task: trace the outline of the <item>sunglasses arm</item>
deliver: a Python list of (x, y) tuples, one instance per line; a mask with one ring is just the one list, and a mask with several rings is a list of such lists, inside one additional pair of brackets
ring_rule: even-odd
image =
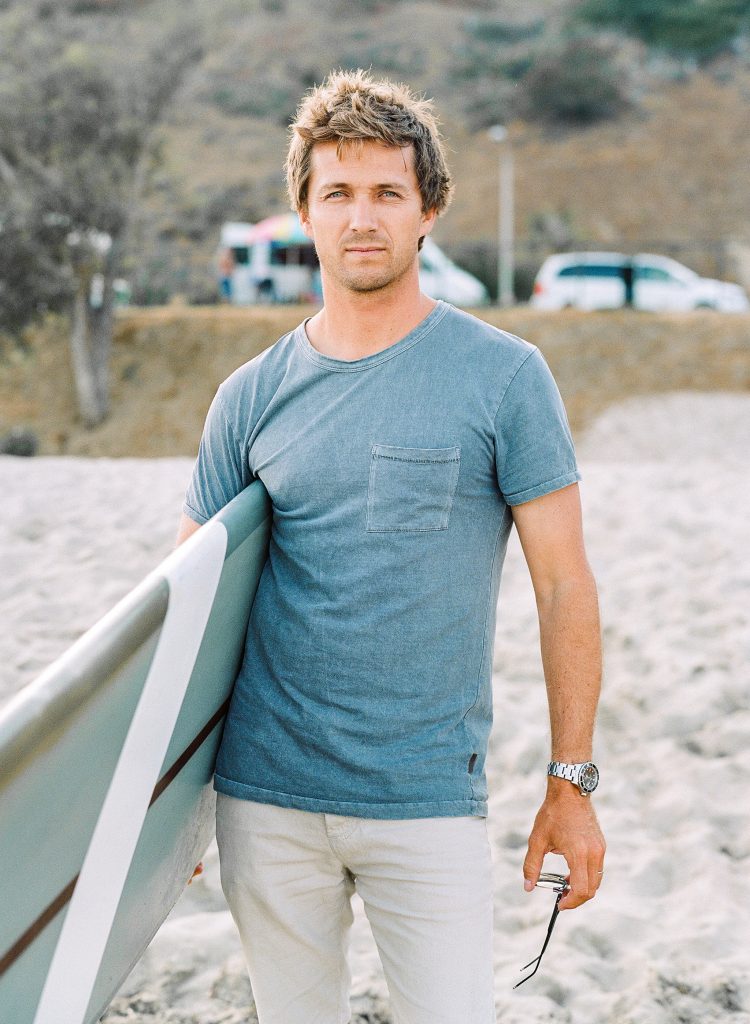
[(545, 951), (549, 943), (551, 936), (559, 911), (559, 904), (566, 890), (563, 890), (558, 893), (548, 927), (546, 936), (540, 954), (520, 970), (525, 970), (533, 964), (536, 964), (533, 971), (513, 986), (514, 990), (534, 976), (538, 969)]

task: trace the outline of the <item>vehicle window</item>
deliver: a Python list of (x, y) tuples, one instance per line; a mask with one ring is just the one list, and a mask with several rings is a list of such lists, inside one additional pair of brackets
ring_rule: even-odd
[(583, 276), (601, 278), (620, 278), (622, 275), (622, 268), (616, 265), (596, 264), (584, 265), (572, 265), (561, 269), (558, 276), (565, 277)]
[(676, 283), (676, 280), (665, 270), (657, 267), (644, 265), (636, 267), (636, 277), (640, 280), (646, 280), (662, 282), (669, 282)]
[(233, 247), (232, 250), (235, 264), (244, 266), (248, 264), (249, 260), (249, 250), (247, 246), (242, 247)]
[(281, 243), (271, 243), (270, 260), (271, 265), (304, 266), (314, 268), (318, 266), (317, 252), (312, 244), (298, 244), (288, 245)]

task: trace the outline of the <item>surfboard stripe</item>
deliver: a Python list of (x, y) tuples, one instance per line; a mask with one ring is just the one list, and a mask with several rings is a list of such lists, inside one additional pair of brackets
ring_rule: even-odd
[[(72, 897), (79, 874), (64, 888), (6, 953), (0, 959), (0, 978), (6, 972), (67, 904)], [(159, 781), (155, 787), (149, 803), (149, 809), (174, 780), (225, 716), (229, 707), (230, 700), (228, 698), (194, 738)]]
[(214, 520), (193, 535), (162, 564), (160, 572), (167, 579), (170, 592), (168, 608), (151, 665), (108, 790), (71, 899), (34, 1019), (34, 1024), (83, 1024), (123, 889), (154, 788), (194, 666), (222, 572), (227, 545), (227, 529)]
[(221, 720), (225, 717), (231, 700), (227, 699), (163, 776), (159, 781), (154, 789), (149, 806), (150, 807), (170, 784), (199, 748)]
[(5, 953), (0, 961), (0, 976), (7, 971), (70, 900), (79, 876), (78, 875), (66, 886), (9, 950)]

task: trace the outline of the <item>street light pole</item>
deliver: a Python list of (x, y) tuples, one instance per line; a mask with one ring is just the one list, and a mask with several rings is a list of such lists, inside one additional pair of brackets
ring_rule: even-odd
[(499, 144), (498, 175), (498, 304), (505, 307), (514, 305), (514, 164), (512, 150), (506, 127), (494, 124), (489, 130), (490, 139)]

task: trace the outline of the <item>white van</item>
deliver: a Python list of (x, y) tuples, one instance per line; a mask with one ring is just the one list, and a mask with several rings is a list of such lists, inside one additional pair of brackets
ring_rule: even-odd
[(575, 308), (589, 311), (619, 308), (628, 304), (637, 309), (655, 312), (678, 312), (704, 308), (728, 312), (744, 312), (750, 308), (747, 294), (740, 285), (701, 277), (693, 271), (671, 258), (652, 254), (640, 254), (630, 257), (620, 253), (576, 252), (550, 256), (543, 263), (536, 277), (531, 303), (535, 308), (549, 310)]
[(475, 277), (452, 262), (433, 240), (430, 236), (426, 236), (420, 253), (419, 268), (420, 287), (424, 293), (436, 299), (442, 299), (456, 306), (473, 307), (486, 305), (489, 301), (489, 295), (485, 286)]
[[(221, 231), (220, 250), (231, 252), (231, 278), (225, 293), (231, 303), (240, 305), (275, 302), (322, 302), (322, 293), (318, 260), (313, 244), (303, 232), (296, 213), (288, 213), (269, 218), (256, 224), (233, 222), (224, 224)], [(426, 294), (459, 306), (481, 306), (489, 301), (487, 289), (479, 280), (453, 263), (428, 236), (420, 253), (420, 286)]]

